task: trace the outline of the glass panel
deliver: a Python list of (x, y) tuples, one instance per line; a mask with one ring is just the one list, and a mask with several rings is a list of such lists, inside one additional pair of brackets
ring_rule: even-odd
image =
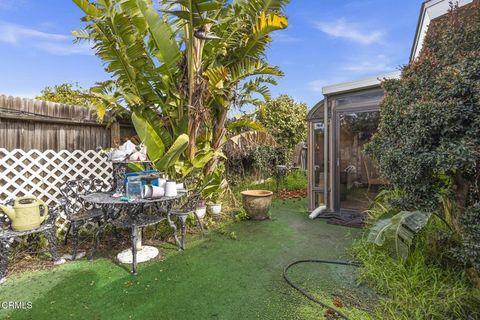
[(384, 96), (384, 91), (381, 89), (377, 89), (368, 91), (354, 94), (350, 94), (345, 96), (336, 98), (336, 102), (337, 108), (342, 108), (362, 106), (378, 106), (380, 102)]
[(325, 205), (324, 197), (324, 193), (322, 192), (315, 192), (314, 195), (315, 208), (318, 208), (320, 206)]
[(370, 202), (374, 199), (380, 188), (386, 182), (379, 176), (376, 163), (364, 154), (364, 146), (371, 138), (377, 129), (379, 121), (379, 110), (373, 112), (339, 113), (340, 135), (339, 147), (340, 163), (340, 207), (343, 209), (349, 209), (361, 211), (368, 209)]
[(314, 174), (314, 188), (323, 190), (324, 186), (324, 143), (325, 130), (324, 129), (324, 123), (314, 123), (314, 168), (313, 166)]

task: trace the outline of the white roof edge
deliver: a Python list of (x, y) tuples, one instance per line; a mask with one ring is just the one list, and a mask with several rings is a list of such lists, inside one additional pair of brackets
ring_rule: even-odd
[(341, 93), (358, 90), (359, 89), (366, 89), (372, 87), (379, 86), (381, 83), (381, 79), (396, 79), (400, 78), (401, 71), (391, 72), (386, 74), (354, 81), (347, 82), (326, 86), (322, 88), (322, 92), (324, 95), (328, 95)]

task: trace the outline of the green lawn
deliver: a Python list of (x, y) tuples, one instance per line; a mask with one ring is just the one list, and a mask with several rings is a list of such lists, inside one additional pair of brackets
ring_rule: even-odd
[[(133, 277), (121, 266), (106, 258), (98, 258), (92, 262), (85, 260), (68, 263), (51, 270), (30, 272), (12, 276), (0, 289), (0, 301), (33, 301), (33, 308), (29, 310), (0, 311), (0, 318), (23, 319), (281, 319), (322, 319), (325, 311), (286, 285), (282, 277), (282, 271), (285, 265), (294, 260), (305, 258), (339, 259), (346, 258), (345, 250), (360, 233), (358, 230), (329, 225), (320, 220), (310, 221), (305, 211), (306, 201), (293, 201), (275, 202), (272, 212), (273, 221), (255, 222), (239, 222), (226, 227), (225, 232), (212, 232), (203, 239), (187, 239), (187, 250), (178, 254), (170, 244), (166, 244), (160, 249), (166, 257), (163, 261), (154, 261), (139, 265), (139, 276)], [(365, 299), (372, 296), (366, 290), (355, 286), (354, 269), (350, 267), (314, 265), (300, 265), (291, 270), (291, 278), (303, 284), (310, 291), (331, 302), (331, 293), (339, 294), (349, 307), (341, 309), (354, 319), (369, 319), (365, 312), (353, 308), (372, 304)], [(233, 231), (236, 237), (230, 235)]]

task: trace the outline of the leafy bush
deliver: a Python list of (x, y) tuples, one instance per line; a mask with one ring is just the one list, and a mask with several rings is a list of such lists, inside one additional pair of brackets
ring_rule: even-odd
[(41, 94), (38, 96), (36, 96), (36, 99), (41, 100), (60, 103), (72, 105), (88, 107), (94, 102), (94, 98), (89, 94), (88, 90), (83, 89), (76, 83), (65, 83), (57, 85), (52, 86), (47, 86), (41, 90)]
[(454, 10), (444, 19), (432, 23), (426, 37), (423, 50), (418, 59), (403, 69), (401, 79), (387, 80), (383, 83), (386, 94), (381, 107), (381, 119), (378, 132), (367, 147), (368, 153), (378, 160), (382, 174), (395, 186), (405, 191), (404, 206), (432, 211), (438, 208), (438, 193), (444, 190), (449, 190), (461, 209), (467, 205), (467, 194), (478, 178), (480, 163), (480, 25), (478, 21), (480, 16), (480, 5), (476, 0), (473, 6), (463, 11)]
[(263, 179), (270, 177), (275, 174), (275, 166), (280, 165), (284, 165), (283, 158), (282, 150), (277, 147), (273, 146), (269, 146), (263, 145), (265, 146), (259, 146), (255, 149), (253, 154), (254, 166), (258, 171)]
[(463, 226), (462, 238), (463, 242), (463, 246), (455, 250), (456, 256), (462, 261), (468, 265), (472, 265), (476, 270), (480, 270), (480, 203), (476, 203), (476, 204), (468, 208), (464, 215), (461, 217), (460, 221)]
[[(473, 204), (480, 199), (479, 185), (480, 169), (480, 22), (480, 2), (476, 0), (471, 5), (460, 8), (453, 7), (447, 16), (433, 21), (426, 36), (423, 49), (418, 59), (403, 69), (401, 79), (386, 80), (383, 84), (385, 91), (385, 97), (381, 107), (381, 119), (378, 131), (367, 146), (367, 152), (378, 161), (382, 175), (396, 188), (402, 190), (402, 197), (395, 202), (395, 206), (403, 210), (431, 212), (437, 213), (452, 228), (450, 244), (455, 247), (457, 241), (463, 242), (456, 251), (460, 258), (480, 271), (477, 254), (472, 249), (480, 247), (479, 237), (474, 235), (480, 227), (480, 220), (471, 217), (479, 217)], [(447, 251), (451, 248), (443, 248)]]
[(400, 212), (400, 210), (391, 204), (402, 197), (403, 193), (398, 189), (384, 189), (379, 192), (375, 198), (371, 203), (369, 207), (365, 212), (367, 215), (367, 223), (371, 225), (372, 224), (377, 221), (381, 218), (387, 217), (391, 217)]
[[(293, 149), (300, 142), (305, 141), (307, 132), (307, 124), (305, 120), (306, 118), (308, 109), (306, 104), (297, 102), (292, 98), (287, 95), (281, 95), (277, 98), (269, 101), (262, 107), (258, 113), (258, 121), (272, 134), (282, 151), (284, 160), (290, 160)], [(281, 164), (288, 164), (286, 161)]]

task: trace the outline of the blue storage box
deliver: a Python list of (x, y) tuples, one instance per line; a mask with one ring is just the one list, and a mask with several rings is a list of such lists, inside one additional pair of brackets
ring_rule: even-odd
[(158, 186), (158, 178), (160, 177), (161, 173), (160, 171), (156, 170), (147, 170), (143, 171), (135, 172), (128, 173), (126, 174), (124, 183), (126, 187), (128, 178), (131, 177), (136, 177), (140, 176), (142, 184), (142, 189), (144, 185), (149, 185)]

